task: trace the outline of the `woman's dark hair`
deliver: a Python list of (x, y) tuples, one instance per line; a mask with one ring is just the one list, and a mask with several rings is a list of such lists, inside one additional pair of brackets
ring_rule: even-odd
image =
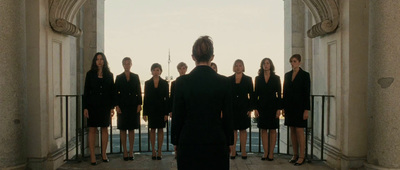
[(130, 57), (126, 57), (124, 58), (123, 58), (122, 63), (123, 65), (125, 61), (129, 61), (132, 62), (132, 61)]
[(202, 36), (198, 38), (194, 44), (192, 50), (192, 55), (196, 60), (196, 62), (208, 62), (214, 54), (214, 50), (213, 43), (212, 39), (208, 36)]
[(152, 63), (151, 70), (152, 71), (157, 68), (159, 68), (162, 73), (162, 68), (160, 64), (158, 63), (154, 63), (153, 65)]
[(215, 66), (216, 70), (217, 73), (218, 69), (218, 68), (216, 64), (217, 63), (211, 62), (211, 66), (210, 64), (211, 68), (213, 66)]
[(275, 68), (273, 63), (271, 59), (269, 58), (264, 58), (261, 62), (260, 64), (260, 68), (258, 72), (259, 77), (260, 76), (263, 76), (264, 74), (264, 70), (263, 66), (266, 60), (268, 60), (270, 64), (270, 73), (271, 75), (275, 75)]
[(103, 69), (102, 67), (103, 75), (109, 75), (111, 74), (108, 64), (108, 62), (104, 53), (100, 52), (97, 52), (94, 56), (92, 60), (91, 70), (97, 72), (98, 70), (98, 68), (96, 64), (97, 57), (98, 55), (102, 56), (102, 58), (104, 62)]
[(235, 61), (233, 65), (233, 71), (235, 71), (234, 68), (236, 64), (237, 63), (241, 63), (243, 66), (243, 72), (245, 72), (245, 68), (243, 60), (239, 59), (235, 60)]
[(289, 63), (292, 58), (296, 58), (300, 63), (301, 61), (301, 55), (299, 54), (295, 54), (291, 56), (289, 61)]

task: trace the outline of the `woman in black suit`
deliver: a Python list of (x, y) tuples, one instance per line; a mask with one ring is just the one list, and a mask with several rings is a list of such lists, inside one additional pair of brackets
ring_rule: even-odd
[(229, 78), (231, 82), (233, 91), (233, 108), (234, 140), (234, 144), (231, 150), (231, 159), (235, 159), (236, 153), (237, 130), (241, 131), (240, 132), (240, 136), (241, 152), (242, 159), (247, 159), (246, 146), (247, 137), (247, 133), (246, 129), (250, 127), (250, 119), (251, 111), (253, 110), (252, 105), (253, 89), (253, 85), (252, 78), (244, 74), (245, 69), (244, 64), (242, 60), (239, 59), (234, 62), (233, 71), (236, 73)]
[[(276, 129), (279, 128), (279, 118), (281, 110), (281, 86), (280, 77), (275, 74), (275, 68), (272, 60), (268, 58), (264, 58), (261, 62), (259, 72), (258, 70), (258, 75), (255, 80), (255, 96), (254, 94), (255, 102), (255, 115), (258, 119), (258, 126), (261, 130), (262, 136), (262, 142), (264, 151), (264, 155), (262, 156), (261, 160), (273, 161), (275, 144), (276, 142)], [(270, 142), (268, 145), (268, 129), (270, 133)]]
[[(176, 90), (173, 109), (172, 128), (176, 133), (174, 141), (177, 145), (177, 161), (178, 169), (229, 169), (229, 145), (233, 145), (233, 134), (231, 110), (232, 108), (230, 83), (227, 78), (216, 73), (209, 65), (214, 57), (212, 40), (207, 36), (202, 36), (194, 43), (192, 51), (192, 57), (195, 62), (196, 66), (190, 74), (182, 76), (176, 80)], [(221, 119), (221, 112), (223, 112), (223, 116)]]
[[(171, 89), (170, 100), (170, 104), (169, 102), (170, 110), (169, 108), (170, 113), (169, 115), (172, 119), (172, 111), (173, 101), (175, 93), (175, 82), (177, 81), (173, 81), (171, 84)], [(186, 74), (188, 68), (186, 63), (182, 62), (181, 62), (177, 65), (177, 69), (178, 71), (180, 76), (182, 76)], [(171, 140), (171, 142), (174, 146), (175, 154), (175, 158), (176, 156), (176, 145), (174, 140)], [(175, 135), (175, 131), (171, 130), (171, 139), (173, 139)]]
[[(144, 106), (143, 109), (143, 118), (145, 121), (149, 120), (148, 127), (151, 129), (150, 134), (150, 138), (152, 149), (152, 160), (162, 160), (162, 146), (164, 135), (163, 128), (165, 128), (165, 124), (168, 118), (168, 114), (169, 86), (167, 81), (163, 80), (160, 76), (162, 72), (162, 68), (160, 64), (155, 63), (151, 66), (151, 70), (153, 77), (149, 80), (145, 82)], [(156, 156), (155, 143), (155, 132), (157, 128), (158, 140), (158, 152)]]
[[(138, 75), (131, 72), (130, 71), (132, 65), (132, 61), (129, 57), (125, 57), (122, 62), (124, 68), (124, 72), (117, 76), (115, 81), (116, 95), (116, 107), (118, 120), (117, 125), (120, 132), (121, 141), (123, 149), (123, 158), (125, 161), (134, 159), (133, 155), (134, 135), (134, 129), (138, 129), (140, 125), (140, 114), (142, 101), (141, 92), (140, 80)], [(126, 140), (127, 136), (126, 131), (129, 130), (129, 148), (130, 150), (128, 155), (126, 144)]]
[[(301, 56), (298, 54), (294, 54), (290, 59), (292, 70), (285, 74), (284, 86), (283, 93), (284, 94), (283, 101), (283, 114), (285, 117), (285, 125), (290, 127), (291, 136), (294, 154), (292, 158), (289, 162), (294, 164), (296, 166), (302, 165), (305, 161), (305, 139), (304, 130), (307, 126), (308, 113), (310, 109), (310, 77), (309, 73), (304, 71), (300, 68)], [(300, 148), (300, 156), (298, 153), (298, 148)]]
[(108, 63), (104, 54), (99, 52), (94, 55), (92, 62), (91, 70), (87, 72), (85, 82), (83, 100), (84, 115), (87, 119), (87, 124), (89, 128), (88, 142), (89, 144), (91, 163), (93, 165), (97, 165), (96, 161), (94, 149), (95, 142), (95, 138), (97, 127), (101, 127), (101, 139), (103, 144), (101, 150), (102, 148), (102, 159), (104, 163), (109, 161), (106, 154), (106, 151), (108, 139), (108, 127), (110, 123), (110, 118), (114, 113), (114, 83), (113, 74), (109, 71)]

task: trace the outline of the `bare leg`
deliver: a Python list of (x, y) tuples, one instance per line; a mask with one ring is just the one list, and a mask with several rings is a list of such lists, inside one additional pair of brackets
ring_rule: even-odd
[(151, 128), (150, 133), (150, 140), (152, 151), (152, 156), (154, 157), (156, 156), (155, 143), (155, 130), (157, 129)]
[(133, 157), (133, 151), (134, 139), (135, 135), (134, 137), (135, 133), (134, 135), (134, 130), (129, 130), (129, 148), (130, 146), (129, 151), (129, 156), (132, 157)]
[(158, 128), (157, 132), (158, 134), (158, 156), (161, 157), (162, 155), (162, 147), (164, 135), (163, 128)]
[(103, 160), (109, 159), (108, 158), (106, 154), (106, 152), (108, 141), (108, 127), (101, 127), (101, 131), (102, 135), (101, 139), (103, 144), (102, 147), (102, 156)]
[(262, 129), (261, 131), (262, 143), (264, 152), (264, 156), (263, 154), (262, 158), (266, 158), (268, 155), (268, 133), (267, 129)]
[(90, 153), (91, 163), (96, 162), (95, 151), (94, 149), (95, 145), (95, 139), (97, 128), (95, 127), (89, 127), (89, 131), (88, 140)]
[(270, 138), (269, 153), (269, 158), (272, 159), (274, 158), (274, 150), (276, 142), (276, 129), (272, 129), (268, 130), (270, 131)]
[(297, 136), (296, 127), (290, 127), (290, 131), (292, 144), (293, 150), (293, 155), (292, 160), (294, 160), (298, 158), (298, 147)]
[(246, 130), (240, 130), (240, 137), (241, 151), (241, 155), (243, 156), (247, 156), (246, 149), (247, 134)]
[(234, 143), (232, 147), (231, 148), (231, 157), (234, 156), (232, 157), (236, 156), (236, 148), (237, 136), (237, 132), (238, 131), (234, 130)]
[(305, 155), (305, 143), (304, 128), (296, 128), (296, 131), (297, 139), (300, 149), (299, 159), (298, 159), (297, 163), (302, 163), (304, 161)]
[(127, 133), (126, 135), (126, 130), (120, 130), (120, 134), (121, 142), (123, 150), (123, 158), (124, 158), (128, 157), (127, 150), (126, 139)]

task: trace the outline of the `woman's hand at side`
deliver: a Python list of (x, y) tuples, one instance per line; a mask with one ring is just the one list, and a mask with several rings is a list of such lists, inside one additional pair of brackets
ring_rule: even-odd
[(88, 109), (84, 109), (84, 115), (86, 118), (90, 118), (89, 117)]
[(258, 118), (259, 117), (259, 113), (257, 109), (254, 110), (255, 118)]
[(303, 120), (307, 120), (308, 118), (308, 110), (304, 110), (303, 116)]

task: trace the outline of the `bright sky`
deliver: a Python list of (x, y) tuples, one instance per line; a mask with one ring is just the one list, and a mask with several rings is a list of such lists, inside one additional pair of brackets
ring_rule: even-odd
[(265, 57), (271, 58), (274, 63), (277, 73), (283, 80), (284, 38), (284, 0), (278, 0), (200, 0), (196, 1), (180, 0), (153, 0), (149, 1), (129, 0), (105, 0), (105, 51), (111, 71), (116, 75), (123, 73), (122, 59), (127, 56), (132, 57), (133, 63), (131, 71), (139, 75), (140, 79), (144, 81), (151, 78), (150, 66), (154, 63), (160, 63), (163, 69), (162, 78), (168, 77), (168, 51), (170, 50), (171, 61), (170, 66), (170, 74), (174, 79), (179, 75), (176, 68), (177, 63), (184, 61), (188, 66), (188, 74), (195, 66), (191, 54), (192, 45), (199, 36), (206, 35), (211, 36), (214, 42), (214, 50), (215, 56), (214, 61), (218, 67), (218, 73), (227, 76), (233, 75), (233, 62), (237, 59), (243, 59), (245, 66), (245, 74), (255, 78), (260, 67), (261, 60)]

